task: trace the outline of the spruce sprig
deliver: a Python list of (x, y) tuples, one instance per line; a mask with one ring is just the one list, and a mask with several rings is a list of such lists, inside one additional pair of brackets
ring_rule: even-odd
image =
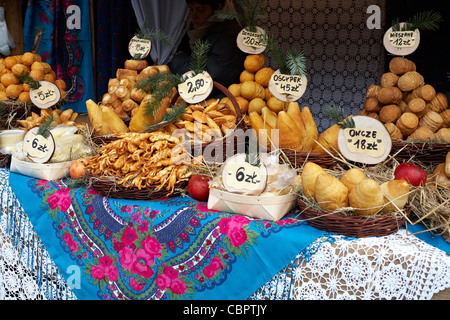
[(183, 82), (181, 77), (168, 71), (159, 72), (149, 76), (141, 78), (136, 85), (136, 89), (140, 89), (148, 93), (152, 93), (152, 94), (156, 91), (160, 91), (169, 93), (173, 87), (178, 85), (178, 84)]
[(173, 88), (178, 86), (178, 84), (182, 83), (181, 77), (172, 73), (170, 72), (163, 72), (157, 73), (153, 75), (140, 80), (137, 86), (137, 89), (141, 89), (146, 92), (151, 94), (151, 98), (149, 99), (147, 103), (144, 107), (144, 116), (154, 117), (159, 109), (162, 100), (163, 100), (170, 96), (173, 91)]
[(291, 75), (305, 75), (306, 73), (306, 66), (305, 68), (306, 59), (303, 54), (297, 51), (291, 50), (290, 50), (286, 52), (286, 67), (288, 68)]
[(162, 118), (162, 122), (172, 122), (178, 120), (186, 111), (188, 104), (182, 100), (178, 100), (174, 105), (169, 112), (166, 113)]
[(40, 82), (31, 77), (28, 73), (23, 73), (19, 76), (19, 80), (24, 83), (26, 84), (32, 89), (36, 90), (40, 88), (41, 86)]
[(210, 43), (207, 41), (203, 41), (199, 38), (195, 43), (195, 45), (191, 54), (189, 64), (194, 76), (201, 73), (206, 70), (206, 65), (208, 57), (208, 53), (210, 48)]
[(324, 114), (332, 121), (333, 121), (337, 124), (343, 129), (348, 128), (355, 128), (355, 123), (353, 118), (351, 117), (347, 117), (343, 108), (332, 105), (327, 105), (322, 108)]
[(236, 3), (242, 10), (240, 12), (233, 10), (226, 9), (218, 10), (214, 13), (220, 18), (230, 20), (236, 19), (242, 25), (249, 31), (256, 32), (256, 24), (258, 19), (262, 19), (266, 18), (266, 13), (263, 9), (262, 5), (265, 0), (257, 0), (253, 1), (249, 0), (237, 0)]
[[(161, 102), (172, 94), (174, 88), (177, 88), (179, 84), (185, 82), (188, 78), (169, 72), (159, 72), (149, 76), (140, 79), (136, 87), (137, 89), (141, 89), (146, 92), (151, 94), (152, 96), (144, 107), (144, 116), (154, 117), (159, 109)], [(205, 69), (210, 45), (207, 41), (197, 40), (193, 51), (190, 58), (190, 65), (194, 74), (193, 76), (203, 72)], [(182, 104), (172, 108), (172, 112), (170, 112), (163, 117), (163, 121), (171, 121), (172, 119), (179, 118), (184, 113), (186, 106), (184, 106), (184, 112)]]
[(245, 145), (245, 161), (253, 166), (258, 167), (260, 167), (261, 163), (260, 147), (258, 143), (256, 146), (256, 150), (251, 150), (250, 145), (250, 139), (247, 139)]
[(441, 14), (437, 12), (429, 11), (426, 11), (415, 14), (412, 18), (408, 19), (402, 27), (400, 25), (400, 21), (397, 17), (392, 23), (392, 31), (414, 31), (415, 29), (424, 30), (428, 30), (435, 31), (439, 29), (439, 23), (443, 21)]
[(44, 137), (44, 138), (48, 138), (50, 135), (50, 131), (53, 126), (54, 118), (53, 114), (50, 116), (45, 118), (40, 125), (36, 135), (40, 135)]
[(272, 34), (267, 32), (263, 36), (263, 43), (265, 43), (267, 53), (272, 57), (274, 65), (279, 69), (282, 74), (297, 75), (301, 76), (306, 75), (306, 67), (305, 65), (306, 59), (302, 53), (294, 49), (291, 49), (285, 52), (279, 45), (279, 44)]
[(175, 45), (173, 43), (172, 41), (168, 35), (161, 30), (160, 29), (150, 30), (146, 22), (142, 25), (142, 26), (135, 34), (135, 36), (141, 39), (144, 39), (153, 41), (158, 40), (165, 44), (171, 48)]

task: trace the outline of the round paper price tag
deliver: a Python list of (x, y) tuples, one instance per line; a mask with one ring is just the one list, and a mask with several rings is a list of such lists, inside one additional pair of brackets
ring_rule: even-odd
[(301, 76), (297, 75), (289, 75), (281, 74), (279, 69), (272, 74), (269, 83), (269, 91), (278, 99), (285, 102), (290, 102), (295, 101), (302, 97), (306, 90), (307, 86), (307, 79), (305, 75)]
[(213, 89), (213, 81), (210, 75), (205, 71), (203, 73), (192, 76), (192, 71), (191, 71), (183, 75), (184, 78), (188, 77), (186, 81), (178, 85), (178, 91), (181, 98), (188, 103), (195, 104), (205, 100), (209, 96)]
[(130, 40), (128, 47), (129, 52), (132, 57), (135, 57), (139, 59), (143, 59), (147, 57), (151, 51), (152, 45), (151, 41), (147, 39), (137, 38), (139, 37), (135, 36)]
[(56, 85), (50, 82), (46, 81), (40, 81), (41, 86), (37, 89), (30, 90), (30, 98), (34, 105), (41, 109), (47, 109), (58, 103), (61, 97), (59, 89)]
[[(383, 38), (383, 43), (386, 50), (390, 53), (394, 55), (401, 56), (405, 56), (413, 53), (418, 47), (420, 43), (420, 32), (418, 28), (413, 31), (393, 31), (392, 28), (388, 29)], [(401, 28), (405, 23), (400, 23)]]
[(267, 181), (267, 168), (262, 164), (259, 166), (255, 166), (245, 161), (247, 155), (243, 154), (238, 154), (228, 159), (223, 165), (221, 169), (222, 179), (225, 188), (228, 192), (251, 195), (258, 195), (262, 193), (266, 187)]
[(51, 132), (47, 139), (46, 137), (37, 134), (39, 127), (36, 127), (29, 130), (25, 136), (23, 142), (23, 151), (33, 162), (38, 163), (45, 163), (50, 160), (54, 153), (55, 149), (55, 142)]
[(265, 51), (266, 47), (263, 42), (263, 38), (265, 34), (264, 28), (256, 27), (256, 32), (249, 31), (245, 28), (239, 33), (236, 40), (238, 48), (242, 51), (249, 54), (259, 54)]
[(338, 137), (338, 144), (340, 151), (344, 157), (351, 161), (367, 164), (375, 164), (380, 163), (386, 159), (391, 151), (392, 141), (389, 133), (383, 124), (379, 121), (371, 117), (365, 116), (354, 116), (355, 128), (340, 129)]

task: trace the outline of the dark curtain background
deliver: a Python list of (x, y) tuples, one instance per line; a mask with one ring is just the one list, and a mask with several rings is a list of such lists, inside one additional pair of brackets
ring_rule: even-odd
[(448, 1), (426, 0), (428, 1), (400, 0), (386, 2), (386, 23), (390, 26), (393, 19), (399, 18), (401, 22), (406, 20), (421, 12), (432, 10), (441, 14), (444, 20), (440, 23), (440, 27), (438, 31), (421, 31), (421, 40), (418, 50), (406, 57), (415, 62), (419, 73), (423, 75), (426, 82), (433, 86), (437, 91), (445, 93), (450, 97), (450, 82), (447, 74), (450, 73), (450, 60), (449, 56), (448, 45), (450, 38), (450, 6)]
[(125, 60), (130, 58), (128, 50), (128, 43), (138, 29), (135, 15), (131, 4), (129, 0), (94, 0), (95, 44), (96, 42), (95, 53), (95, 73), (97, 89), (96, 97), (97, 101), (101, 100), (103, 94), (107, 92), (107, 85), (110, 78), (115, 78), (117, 68), (123, 68)]

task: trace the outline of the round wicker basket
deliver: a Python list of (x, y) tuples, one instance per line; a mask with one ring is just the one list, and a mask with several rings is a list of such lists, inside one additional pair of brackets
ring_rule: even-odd
[(0, 153), (0, 168), (2, 168), (9, 167), (11, 159), (11, 155), (7, 154)]
[(300, 200), (297, 201), (298, 206), (302, 212), (301, 215), (312, 226), (318, 229), (347, 236), (362, 238), (364, 237), (381, 236), (385, 236), (393, 233), (399, 230), (405, 222), (411, 211), (410, 207), (408, 205), (404, 210), (404, 214), (391, 214), (389, 213), (381, 215), (367, 216), (347, 216), (315, 210), (306, 206), (304, 202)]
[[(245, 152), (245, 130), (248, 129), (243, 119), (243, 115), (235, 97), (227, 88), (217, 82), (213, 82), (213, 86), (224, 94), (231, 102), (234, 108), (234, 112), (236, 116), (236, 130), (231, 134), (222, 138), (217, 138), (210, 142), (195, 142), (185, 145), (187, 151), (194, 157), (200, 154), (205, 155), (205, 149), (207, 148), (212, 151), (208, 156), (207, 162), (215, 162), (222, 163), (226, 161), (226, 157), (234, 155), (241, 152)], [(214, 152), (220, 149), (222, 152), (217, 153)]]
[(97, 192), (104, 197), (137, 200), (155, 200), (179, 195), (187, 186), (188, 181), (183, 181), (176, 184), (173, 194), (168, 195), (169, 191), (165, 190), (165, 186), (156, 191), (156, 186), (140, 189), (133, 187), (128, 187), (117, 183), (108, 179), (93, 175), (87, 171), (85, 177), (86, 182)]
[(337, 164), (337, 160), (331, 155), (326, 152), (320, 153), (314, 152), (283, 150), (283, 152), (287, 158), (294, 168), (302, 168), (306, 162), (313, 162), (319, 165), (323, 168), (327, 169), (331, 169)]
[(450, 144), (448, 143), (415, 142), (397, 141), (393, 141), (392, 144), (391, 154), (397, 161), (402, 162), (413, 160), (423, 163), (425, 165), (435, 165), (443, 162), (444, 157), (450, 149)]

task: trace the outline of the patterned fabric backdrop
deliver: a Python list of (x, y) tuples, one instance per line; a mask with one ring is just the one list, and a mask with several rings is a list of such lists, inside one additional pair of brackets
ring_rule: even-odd
[(78, 112), (86, 112), (85, 101), (94, 97), (91, 39), (89, 0), (28, 0), (24, 21), (24, 52), (31, 52), (37, 30), (42, 29), (43, 35), (37, 53), (41, 55), (42, 59), (50, 64), (57, 74), (57, 78), (65, 80), (67, 87), (67, 97), (64, 108), (71, 108)]
[[(316, 1), (312, 0), (296, 1), (266, 0), (265, 5), (268, 18), (261, 22), (260, 26), (275, 36), (283, 49), (294, 48), (303, 52), (307, 60), (308, 87), (303, 97), (298, 100), (300, 106), (308, 106), (312, 111), (320, 133), (329, 127), (331, 123), (321, 112), (323, 105), (332, 104), (344, 107), (347, 114), (357, 114), (363, 107), (366, 91), (370, 84), (380, 81), (380, 77), (384, 70), (385, 52), (382, 42), (385, 28), (383, 18), (385, 4), (383, 0), (367, 0), (363, 1), (349, 0), (328, 0)], [(381, 29), (369, 29), (366, 23), (371, 14), (366, 13), (369, 5), (378, 5), (381, 10)]]

